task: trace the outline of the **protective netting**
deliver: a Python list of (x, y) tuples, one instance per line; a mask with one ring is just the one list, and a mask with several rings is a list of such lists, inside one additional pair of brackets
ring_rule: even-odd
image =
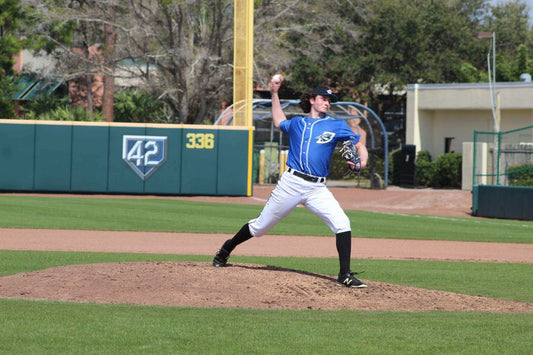
[(480, 185), (528, 186), (533, 187), (533, 126), (523, 128), (509, 131), (497, 132), (482, 132), (474, 131), (474, 150), (473, 173), (473, 185)]

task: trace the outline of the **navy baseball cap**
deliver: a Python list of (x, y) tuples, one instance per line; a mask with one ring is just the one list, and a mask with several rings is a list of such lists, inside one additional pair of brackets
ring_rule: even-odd
[(331, 89), (325, 86), (320, 86), (322, 85), (318, 86), (312, 91), (313, 96), (314, 95), (328, 96), (331, 97), (331, 102), (336, 102), (338, 101), (338, 97), (332, 93)]

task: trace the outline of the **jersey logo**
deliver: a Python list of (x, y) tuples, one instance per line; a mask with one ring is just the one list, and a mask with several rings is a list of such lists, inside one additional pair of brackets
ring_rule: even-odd
[(333, 132), (328, 132), (326, 131), (321, 134), (321, 135), (317, 137), (317, 144), (323, 144), (331, 142), (335, 136), (335, 133)]
[(167, 136), (137, 136), (123, 135), (123, 148), (122, 155), (123, 159), (142, 180), (148, 179), (167, 159)]

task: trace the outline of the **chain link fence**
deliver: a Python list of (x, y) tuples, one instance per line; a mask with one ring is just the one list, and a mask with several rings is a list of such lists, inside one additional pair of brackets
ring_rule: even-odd
[(495, 185), (510, 186), (533, 187), (533, 126), (529, 126), (524, 128), (509, 131), (497, 132), (484, 132), (474, 131), (473, 160), (473, 185)]

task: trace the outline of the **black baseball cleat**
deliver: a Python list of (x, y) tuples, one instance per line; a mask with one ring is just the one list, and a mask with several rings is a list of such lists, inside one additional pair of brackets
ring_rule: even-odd
[(227, 253), (227, 251), (223, 249), (222, 249), (218, 251), (213, 260), (213, 266), (218, 268), (219, 267), (224, 267), (226, 264), (229, 257), (229, 253)]
[(365, 288), (368, 286), (353, 276), (357, 273), (351, 272), (349, 272), (343, 275), (339, 275), (338, 279), (336, 281), (336, 285), (338, 286), (342, 286), (356, 288)]

